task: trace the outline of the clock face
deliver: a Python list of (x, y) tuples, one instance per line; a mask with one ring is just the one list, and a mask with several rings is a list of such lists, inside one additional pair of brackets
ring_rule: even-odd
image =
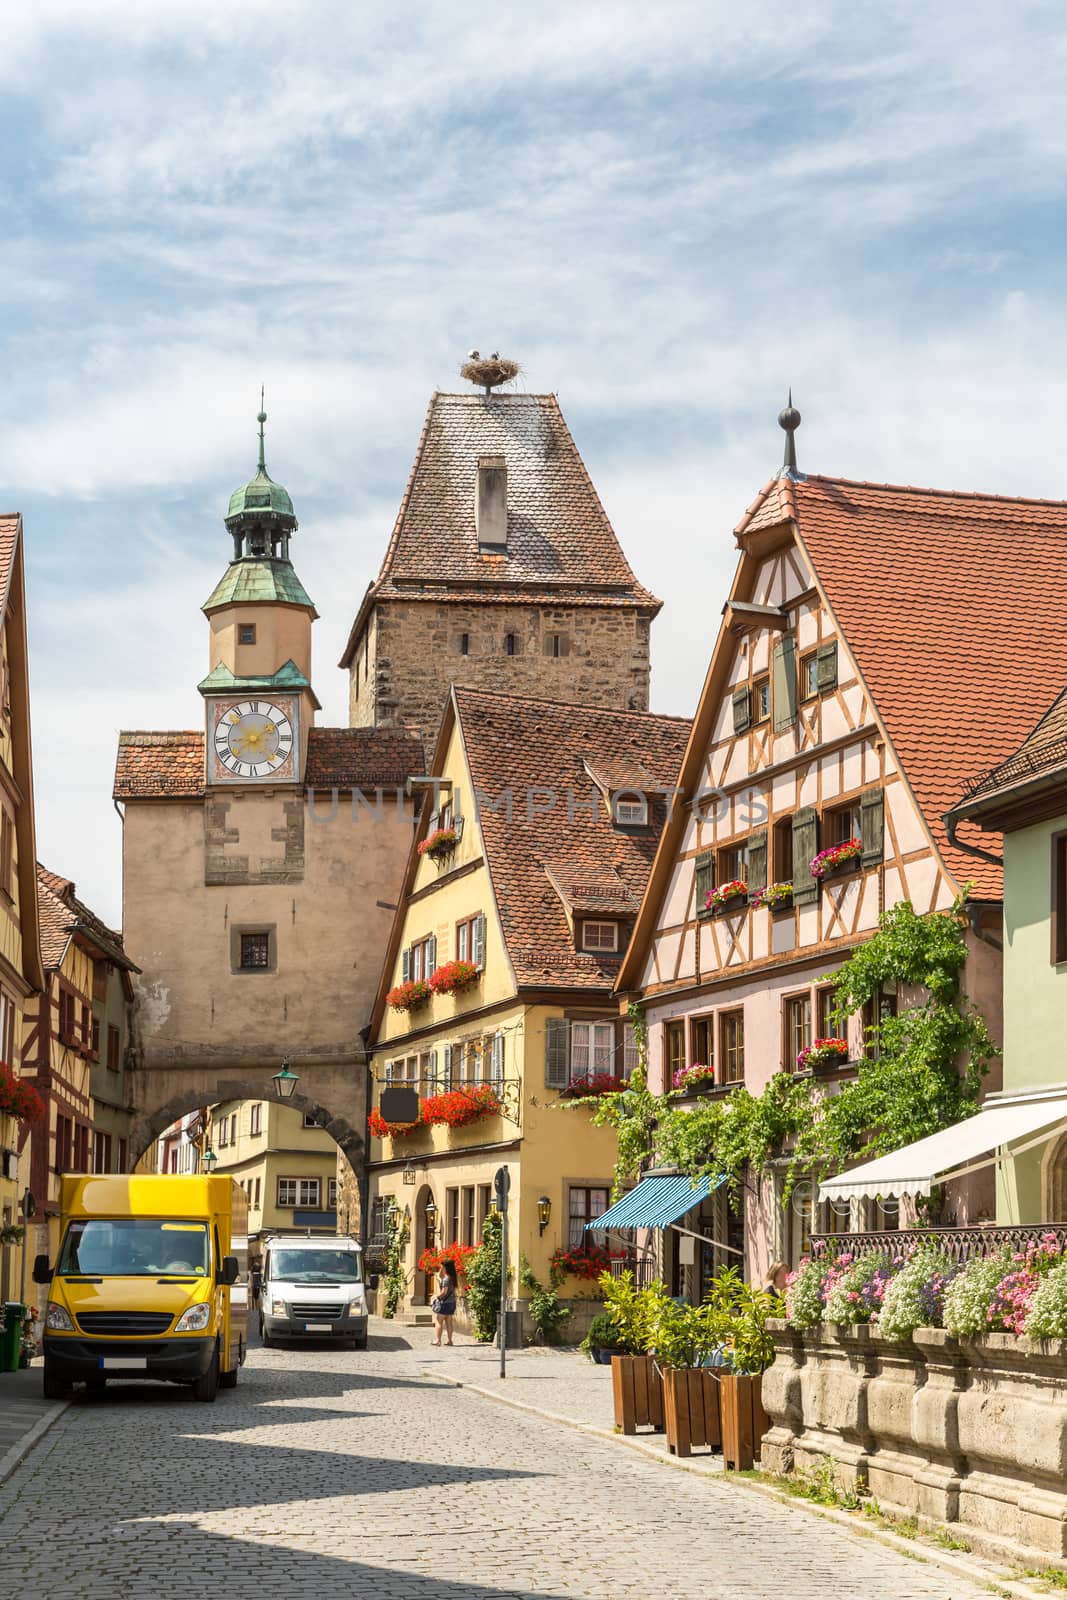
[(240, 779), (264, 779), (276, 775), (291, 779), (293, 772), (294, 729), (290, 713), (269, 701), (248, 699), (229, 706), (218, 713), (213, 732), (214, 753), (220, 778), (228, 775)]

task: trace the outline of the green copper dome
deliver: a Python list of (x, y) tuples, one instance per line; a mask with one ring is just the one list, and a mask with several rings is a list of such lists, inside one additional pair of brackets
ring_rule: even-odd
[(273, 481), (262, 466), (249, 483), (233, 492), (230, 498), (226, 519), (227, 523), (234, 517), (249, 513), (258, 517), (266, 513), (294, 518), (293, 504), (286, 489)]

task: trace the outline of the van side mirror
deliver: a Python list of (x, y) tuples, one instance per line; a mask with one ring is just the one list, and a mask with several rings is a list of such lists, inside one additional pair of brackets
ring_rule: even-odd
[(218, 1281), (224, 1285), (231, 1286), (237, 1282), (239, 1276), (240, 1268), (238, 1257), (230, 1255), (223, 1257), (218, 1276)]
[(53, 1273), (47, 1254), (40, 1254), (35, 1257), (33, 1269), (33, 1281), (38, 1284), (48, 1284), (52, 1281)]

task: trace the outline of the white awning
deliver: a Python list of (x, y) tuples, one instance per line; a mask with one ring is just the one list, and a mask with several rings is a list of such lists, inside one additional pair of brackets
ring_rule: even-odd
[(998, 1158), (992, 1153), (1040, 1129), (1041, 1135), (1021, 1148), (1028, 1149), (1067, 1129), (1067, 1091), (1049, 1096), (991, 1104), (968, 1119), (820, 1184), (820, 1200), (929, 1194), (933, 1185), (988, 1165)]

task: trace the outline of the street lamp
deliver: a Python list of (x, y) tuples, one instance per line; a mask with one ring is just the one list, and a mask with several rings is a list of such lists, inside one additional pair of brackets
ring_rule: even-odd
[(291, 1099), (300, 1076), (291, 1070), (288, 1060), (284, 1060), (279, 1072), (273, 1075), (271, 1080), (274, 1084), (279, 1097), (283, 1099)]
[(209, 1146), (204, 1152), (201, 1159), (203, 1166), (210, 1175), (217, 1163), (218, 1159), (217, 1155)]

